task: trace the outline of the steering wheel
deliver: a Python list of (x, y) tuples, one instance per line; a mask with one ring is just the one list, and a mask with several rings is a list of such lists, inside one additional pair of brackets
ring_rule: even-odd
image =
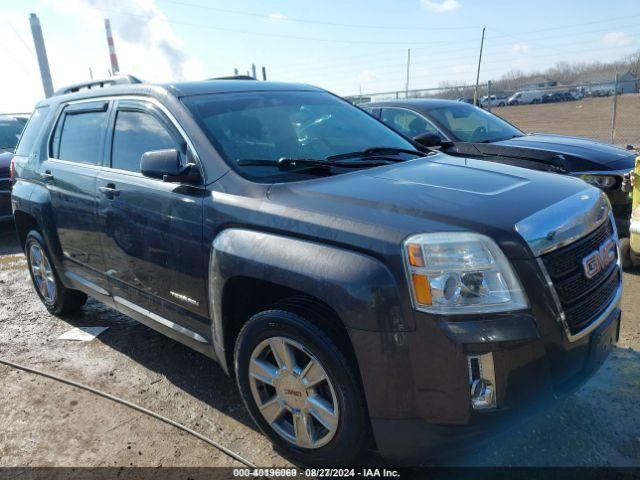
[(477, 140), (480, 135), (488, 133), (486, 127), (482, 126), (478, 126), (474, 131), (472, 135), (473, 140)]

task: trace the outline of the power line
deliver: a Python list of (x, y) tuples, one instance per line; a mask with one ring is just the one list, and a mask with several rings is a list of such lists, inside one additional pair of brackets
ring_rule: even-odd
[[(538, 42), (560, 38), (578, 38), (584, 36), (609, 30), (609, 28), (602, 29), (590, 30), (568, 34), (564, 33), (557, 35), (548, 35), (535, 38), (526, 39), (511, 37), (521, 42), (537, 44), (538, 48), (545, 49), (555, 49), (559, 46), (576, 44), (576, 40), (552, 45), (541, 45), (536, 43)], [(379, 51), (369, 54), (361, 54), (357, 55), (357, 60), (372, 58), (379, 59), (392, 58), (390, 57), (399, 58), (403, 55), (403, 50), (397, 48), (393, 50), (383, 51)], [(510, 34), (496, 35), (487, 34), (486, 40), (488, 49), (494, 52), (496, 47), (508, 47), (514, 44), (511, 42), (495, 42), (492, 40), (511, 36)], [(436, 58), (447, 56), (454, 52), (466, 51), (470, 51), (469, 47), (463, 46), (458, 48), (438, 49), (434, 53), (422, 54), (430, 57), (425, 61), (430, 61)], [(315, 71), (325, 69), (321, 64), (319, 67), (317, 61), (295, 63), (294, 65), (305, 70), (311, 70)], [(350, 55), (346, 58), (331, 59), (331, 64), (332, 72), (336, 65), (346, 63), (351, 66), (354, 62), (354, 56)], [(412, 47), (412, 50), (419, 55), (426, 50), (432, 50), (432, 47)], [(631, 28), (637, 28), (639, 24), (634, 22), (633, 24), (619, 25), (616, 27), (620, 29)], [(476, 44), (477, 40), (456, 41), (456, 45), (467, 44)], [(305, 68), (308, 64), (313, 66), (309, 69)], [(452, 42), (446, 42), (449, 46)], [(372, 65), (370, 61), (366, 65)], [(288, 63), (289, 67), (293, 64)]]
[[(407, 26), (377, 25), (331, 22), (327, 21), (313, 20), (290, 17), (286, 16), (280, 20), (290, 22), (308, 24), (313, 24), (338, 27), (370, 29), (399, 30), (408, 30), (431, 31), (436, 30), (440, 31), (445, 30), (475, 30), (480, 29), (476, 26), (440, 27), (417, 27)], [(263, 14), (259, 13), (222, 8), (188, 2), (173, 0), (158, 0), (162, 2), (197, 8), (207, 10), (261, 18), (271, 20), (275, 20), (280, 19), (269, 14)]]
[(35, 53), (17, 30), (10, 21), (6, 21), (6, 22), (13, 31), (20, 41), (34, 58), (36, 58), (36, 54)]
[[(467, 62), (471, 63), (476, 61), (476, 53), (471, 51), (467, 46), (463, 48), (451, 49), (443, 51), (439, 50), (436, 54), (413, 54), (412, 48), (413, 65), (432, 65), (441, 66), (442, 64), (433, 60), (441, 59), (454, 61), (448, 65), (456, 65)], [(526, 54), (526, 58), (550, 58), (554, 56), (565, 54), (590, 52), (599, 51), (606, 51), (616, 47), (607, 46), (576, 50), (574, 49), (558, 51), (558, 49), (564, 46), (571, 46), (576, 44), (575, 40), (560, 44), (556, 44), (552, 46), (542, 46), (537, 48), (545, 50), (553, 48), (556, 52), (552, 55), (543, 55), (532, 53)], [(325, 71), (330, 68), (332, 74), (352, 70), (360, 67), (354, 67), (354, 62), (356, 59), (352, 57), (348, 60), (348, 65), (341, 64), (340, 60), (331, 60), (331, 67), (316, 64), (312, 68), (296, 67), (293, 73), (297, 74), (301, 73), (309, 73)], [(401, 56), (403, 52), (398, 52), (393, 61), (383, 60), (379, 62), (363, 62), (363, 67), (371, 68), (390, 67), (395, 69), (402, 70), (404, 63)], [(501, 51), (495, 49), (496, 46), (500, 47), (503, 44), (492, 44), (485, 40), (485, 49), (489, 52), (488, 56), (499, 56), (503, 57), (511, 52), (498, 53)], [(506, 59), (502, 58), (495, 61), (483, 62), (483, 64), (491, 64), (504, 63)], [(470, 52), (468, 55), (456, 56), (452, 56), (451, 53), (460, 51)], [(357, 61), (363, 57), (358, 56)], [(290, 69), (292, 64), (287, 64)]]
[[(158, 18), (156, 19), (173, 25), (179, 25), (205, 29), (216, 31), (227, 32), (264, 37), (269, 37), (318, 42), (371, 45), (400, 45), (404, 46), (415, 45), (445, 45), (450, 42), (402, 42), (376, 41), (341, 39), (337, 39), (329, 37), (308, 37), (283, 34), (267, 33), (221, 27), (205, 24), (171, 20), (164, 18)], [(142, 19), (148, 21), (150, 17), (147, 15), (136, 14), (120, 10), (91, 6), (98, 10)]]

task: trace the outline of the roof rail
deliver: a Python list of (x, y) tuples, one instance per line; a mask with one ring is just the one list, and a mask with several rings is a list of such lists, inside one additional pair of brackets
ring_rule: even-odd
[(87, 82), (83, 82), (67, 86), (55, 91), (54, 96), (77, 92), (79, 91), (98, 88), (102, 88), (119, 84), (137, 84), (143, 82), (139, 79), (131, 75), (120, 75), (107, 78), (106, 79), (94, 80)]
[(232, 75), (234, 76), (217, 77), (213, 78), (209, 78), (208, 80), (257, 80), (257, 79), (251, 76), (245, 75)]

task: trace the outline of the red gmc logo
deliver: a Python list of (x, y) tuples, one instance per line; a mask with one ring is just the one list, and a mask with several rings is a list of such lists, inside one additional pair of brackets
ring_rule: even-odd
[(616, 247), (616, 242), (610, 238), (602, 244), (599, 248), (583, 258), (582, 263), (585, 276), (589, 279), (591, 279), (608, 266), (612, 262), (616, 259), (617, 250)]

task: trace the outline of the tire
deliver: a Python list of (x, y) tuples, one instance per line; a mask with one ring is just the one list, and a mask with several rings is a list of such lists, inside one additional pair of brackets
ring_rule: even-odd
[(35, 289), (40, 299), (49, 312), (55, 315), (59, 315), (76, 311), (86, 303), (87, 295), (82, 292), (64, 287), (51, 260), (51, 256), (42, 235), (37, 230), (31, 230), (27, 235), (25, 242), (25, 253), (30, 275)]
[(533, 104), (537, 104), (541, 102), (540, 101), (539, 99), (533, 99), (531, 103)]
[(498, 107), (505, 107), (505, 103), (504, 102), (500, 102), (498, 105)]
[[(369, 422), (365, 400), (356, 369), (329, 334), (304, 317), (286, 310), (270, 310), (257, 313), (242, 328), (236, 342), (234, 359), (236, 378), (244, 404), (260, 429), (284, 455), (302, 464), (312, 466), (328, 466), (351, 465), (363, 450), (368, 437)], [(293, 423), (304, 426), (298, 430)], [(255, 365), (268, 366), (263, 370)], [(309, 369), (310, 361), (315, 366)], [(283, 361), (287, 357), (291, 360)]]
[(622, 269), (628, 269), (633, 267), (632, 258), (631, 259), (630, 238), (620, 238), (619, 241), (620, 258)]

